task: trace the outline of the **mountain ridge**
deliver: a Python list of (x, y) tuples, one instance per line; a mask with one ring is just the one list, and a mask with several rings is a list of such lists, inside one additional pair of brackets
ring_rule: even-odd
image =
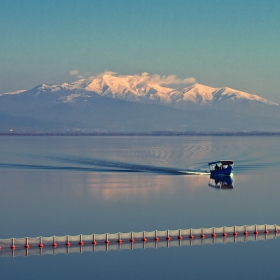
[[(96, 76), (92, 76), (86, 79), (81, 79), (71, 83), (64, 83), (60, 85), (53, 85), (41, 84), (28, 91), (37, 91), (35, 95), (43, 94), (48, 92), (71, 91), (68, 98), (64, 96), (60, 99), (64, 102), (75, 102), (75, 99), (81, 97), (90, 98), (90, 94), (94, 93), (111, 98), (121, 99), (131, 102), (138, 102), (144, 104), (155, 104), (169, 106), (175, 108), (187, 109), (191, 105), (206, 106), (225, 103), (244, 102), (262, 105), (279, 106), (279, 104), (268, 100), (262, 97), (228, 87), (215, 88), (197, 83), (188, 86), (181, 89), (163, 86), (152, 81), (152, 76), (144, 75), (129, 75), (117, 76), (113, 74), (108, 74), (104, 73)], [(1, 96), (9, 94), (21, 94), (27, 91), (16, 91), (18, 92), (7, 93), (0, 95)]]
[(181, 80), (169, 77), (150, 76), (146, 74), (130, 76), (117, 76), (113, 74), (101, 74), (87, 79), (81, 79), (72, 83), (65, 83), (58, 85), (52, 85), (42, 84), (28, 90), (0, 94), (0, 133), (9, 131), (48, 132), (106, 132), (120, 133), (125, 132), (178, 131), (198, 131), (202, 132), (211, 131), (221, 132), (238, 131), (280, 131), (280, 109), (278, 105), (261, 97), (226, 87), (220, 88), (214, 88), (199, 84), (189, 79)]

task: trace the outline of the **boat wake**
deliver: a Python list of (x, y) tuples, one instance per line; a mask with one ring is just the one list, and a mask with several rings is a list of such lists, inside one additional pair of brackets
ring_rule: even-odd
[(145, 165), (130, 163), (114, 161), (80, 157), (47, 157), (48, 161), (52, 161), (52, 164), (43, 165), (39, 164), (24, 164), (4, 163), (0, 163), (0, 169), (4, 168), (15, 169), (22, 169), (45, 170), (53, 170), (74, 171), (97, 172), (140, 172), (160, 174), (181, 175), (209, 175), (209, 172), (205, 170), (195, 169), (191, 169), (167, 167), (155, 166), (149, 165)]
[(131, 163), (116, 161), (96, 159), (95, 158), (73, 157), (59, 157), (55, 160), (70, 164), (74, 164), (74, 165), (78, 164), (80, 166), (85, 166), (93, 168), (97, 168), (100, 171), (104, 171), (127, 172), (140, 172), (159, 173), (163, 174), (184, 175), (205, 175), (210, 173), (204, 170), (196, 169), (190, 169), (180, 168), (156, 166)]

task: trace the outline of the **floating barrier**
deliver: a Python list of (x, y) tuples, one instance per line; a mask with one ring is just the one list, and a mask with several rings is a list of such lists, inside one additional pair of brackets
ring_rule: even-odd
[(174, 230), (133, 232), (123, 233), (112, 233), (69, 236), (71, 235), (62, 236), (40, 237), (29, 238), (31, 237), (19, 238), (0, 239), (0, 257), (9, 256), (19, 256), (38, 255), (79, 252), (87, 251), (91, 252), (130, 249), (144, 249), (149, 248), (191, 246), (196, 245), (230, 243), (275, 239), (278, 237), (279, 230), (280, 226), (276, 225), (254, 225), (250, 226), (246, 225), (242, 226), (222, 227), (217, 228), (183, 229)]

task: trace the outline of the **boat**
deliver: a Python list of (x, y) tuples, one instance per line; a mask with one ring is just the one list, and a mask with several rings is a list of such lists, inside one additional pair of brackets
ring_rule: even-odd
[(211, 175), (216, 176), (229, 176), (232, 174), (233, 170), (233, 168), (234, 162), (230, 160), (219, 160), (221, 161), (216, 161), (208, 163), (209, 168), (210, 172)]

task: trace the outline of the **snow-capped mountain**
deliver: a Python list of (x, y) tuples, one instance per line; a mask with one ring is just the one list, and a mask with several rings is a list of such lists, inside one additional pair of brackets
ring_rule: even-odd
[[(155, 104), (169, 106), (175, 108), (186, 108), (190, 105), (211, 105), (227, 103), (250, 103), (266, 105), (272, 105), (277, 106), (278, 104), (258, 96), (226, 87), (220, 88), (215, 88), (195, 83), (182, 89), (161, 85), (150, 76), (145, 73), (141, 75), (132, 75), (120, 76), (110, 73), (105, 73), (85, 79), (82, 79), (72, 83), (65, 83), (61, 85), (49, 85), (43, 84), (33, 89), (32, 93), (36, 95), (50, 93), (61, 93), (59, 99), (62, 102), (74, 102), (79, 98), (90, 98), (92, 93), (96, 93), (103, 96), (120, 99), (131, 102), (139, 102), (145, 104)], [(25, 91), (19, 91), (14, 93), (6, 93), (9, 94), (19, 94)]]
[(271, 105), (278, 106), (278, 104), (267, 100), (259, 96), (240, 91), (228, 87), (218, 88), (214, 88), (207, 86), (199, 84), (195, 84), (179, 91), (175, 90), (170, 93), (173, 102), (179, 105), (185, 102), (187, 103), (191, 103), (199, 105), (208, 105), (229, 102), (233, 103), (236, 102), (257, 103), (255, 104)]
[(207, 105), (224, 102), (235, 101), (246, 101), (269, 105), (277, 105), (279, 104), (267, 100), (256, 95), (251, 94), (226, 87), (224, 88), (214, 88), (196, 83), (180, 90), (156, 84), (146, 75), (123, 76), (116, 76), (108, 74), (104, 74), (95, 77), (91, 77), (87, 79), (78, 81), (72, 84), (66, 85), (69, 88), (77, 88), (84, 89), (98, 93), (100, 95), (115, 98), (123, 99), (127, 101), (168, 105), (174, 107), (183, 107), (188, 104)]
[(214, 88), (196, 83), (194, 79), (187, 79), (181, 80), (173, 76), (163, 76), (143, 74), (139, 75), (117, 75), (113, 73), (104, 73), (87, 79), (81, 79), (72, 83), (66, 83), (59, 85), (49, 85), (45, 84), (39, 85), (29, 90), (25, 90), (0, 94), (0, 131), (65, 131), (112, 131), (117, 132), (124, 131), (129, 132), (142, 131), (167, 131), (171, 130), (180, 131), (224, 131), (257, 130), (280, 131), (280, 112), (278, 104), (255, 95), (225, 87), (221, 88)]

